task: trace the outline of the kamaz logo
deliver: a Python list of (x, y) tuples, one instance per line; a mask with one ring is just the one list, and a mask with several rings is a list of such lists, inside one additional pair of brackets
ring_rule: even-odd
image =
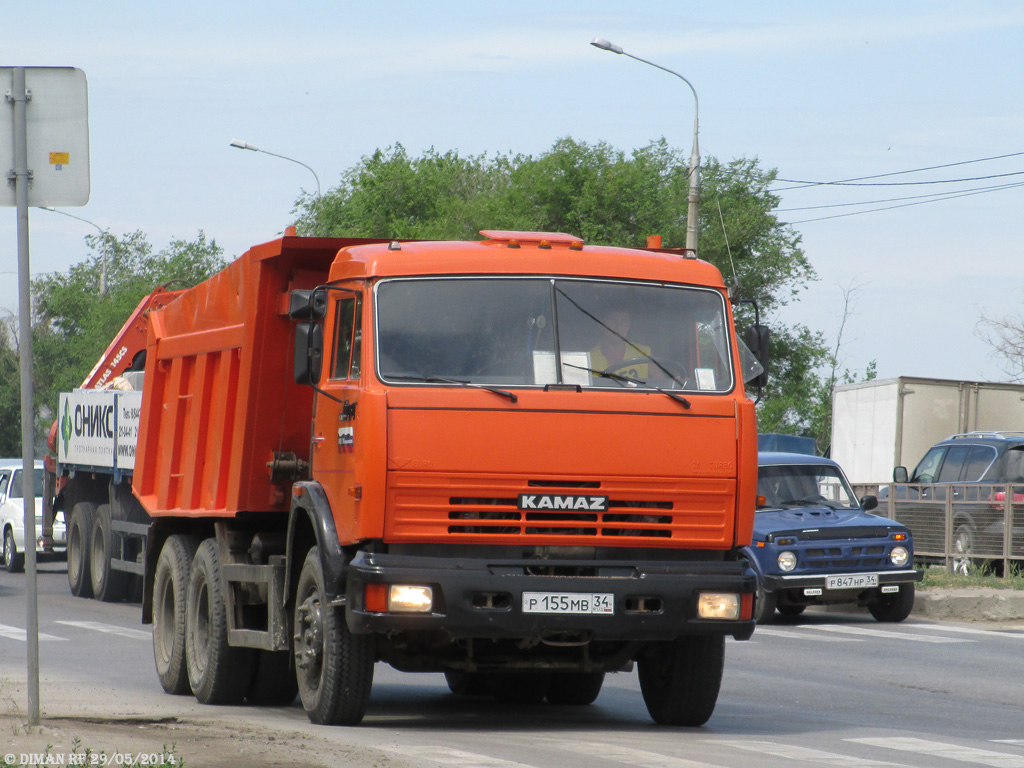
[(609, 498), (605, 496), (561, 495), (547, 494), (519, 494), (518, 499), (518, 509), (523, 510), (568, 510), (607, 511)]

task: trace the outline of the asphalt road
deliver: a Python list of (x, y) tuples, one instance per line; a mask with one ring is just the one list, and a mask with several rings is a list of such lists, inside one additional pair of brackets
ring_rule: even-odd
[(590, 707), (509, 707), (485, 698), (460, 698), (449, 693), (442, 676), (401, 674), (379, 664), (369, 713), (359, 729), (310, 726), (301, 708), (204, 707), (191, 698), (164, 695), (153, 672), (149, 627), (140, 626), (138, 605), (109, 605), (71, 598), (62, 568), (45, 564), (39, 576), (43, 730), (24, 729), (25, 627), (24, 576), (0, 573), (0, 757), (9, 734), (11, 754), (52, 743), (59, 754), (76, 734), (95, 748), (153, 750), (173, 742), (188, 765), (461, 766), (465, 768), (563, 768), (567, 766), (675, 768), (758, 766), (989, 766), (1024, 768), (1024, 626), (992, 623), (932, 622), (912, 618), (900, 625), (880, 625), (865, 614), (810, 612), (796, 622), (759, 627), (751, 641), (727, 643), (726, 672), (717, 710), (705, 728), (675, 729), (653, 726), (644, 708), (635, 673), (610, 675), (597, 702)]

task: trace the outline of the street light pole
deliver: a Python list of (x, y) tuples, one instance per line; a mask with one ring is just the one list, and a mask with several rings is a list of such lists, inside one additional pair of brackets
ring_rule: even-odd
[(698, 226), (699, 208), (699, 175), (700, 159), (698, 142), (699, 124), (699, 104), (696, 90), (689, 80), (675, 71), (624, 51), (621, 47), (601, 38), (596, 38), (590, 43), (595, 47), (628, 57), (649, 65), (673, 75), (685, 82), (692, 92), (695, 103), (692, 152), (690, 157), (687, 223), (686, 248), (693, 256), (697, 254), (699, 230)]
[(262, 149), (241, 140), (234, 139), (230, 142), (230, 146), (241, 149), (248, 150), (265, 154), (280, 158), (300, 165), (304, 167), (312, 173), (316, 181), (317, 189), (317, 197), (321, 197), (321, 190), (319, 178), (313, 169), (308, 165), (296, 159)]
[[(83, 222), (89, 224), (97, 229), (104, 240), (109, 236), (109, 231), (102, 228), (94, 222), (78, 216), (52, 207), (44, 206), (38, 206), (40, 209), (60, 214)], [(105, 294), (107, 273), (106, 264), (106, 255), (101, 246), (100, 252), (101, 258), (101, 271), (99, 289), (99, 295)]]

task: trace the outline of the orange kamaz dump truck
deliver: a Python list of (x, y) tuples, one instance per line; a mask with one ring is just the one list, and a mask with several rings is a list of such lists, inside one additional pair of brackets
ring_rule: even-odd
[[(313, 723), (357, 724), (368, 709), (375, 662), (410, 672), (443, 672), (453, 693), (489, 693), (503, 700), (583, 705), (596, 699), (606, 674), (636, 670), (647, 709), (658, 723), (700, 725), (711, 716), (718, 696), (726, 637), (749, 638), (756, 581), (738, 551), (750, 542), (757, 477), (755, 409), (743, 386), (767, 365), (767, 331), (757, 325), (747, 346), (736, 337), (728, 292), (716, 268), (682, 251), (595, 247), (566, 234), (485, 231), (481, 242), (377, 241), (286, 237), (254, 247), (216, 276), (145, 311), (145, 360), (128, 343), (104, 380), (119, 379), (131, 361), (141, 371), (131, 389), (79, 390), (62, 398), (57, 471), (63, 486), (55, 501), (81, 539), (72, 568), (95, 575), (101, 598), (113, 576), (140, 574), (143, 623), (152, 623), (157, 674), (168, 693), (192, 693), (203, 703), (302, 704)], [(85, 438), (114, 440), (109, 452), (78, 445)]]

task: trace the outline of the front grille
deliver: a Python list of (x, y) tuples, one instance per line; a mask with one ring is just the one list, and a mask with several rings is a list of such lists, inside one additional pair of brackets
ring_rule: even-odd
[(836, 569), (874, 569), (886, 567), (888, 563), (885, 553), (885, 547), (877, 545), (845, 545), (828, 547), (814, 547), (803, 550), (803, 557), (801, 561), (804, 567), (823, 570)]
[[(447, 476), (418, 477), (413, 473), (395, 473), (389, 477), (389, 511), (386, 535), (390, 541), (434, 540), (509, 543), (513, 541), (539, 543), (568, 543), (585, 541), (592, 546), (601, 540), (624, 545), (631, 539), (652, 546), (711, 546), (731, 543), (733, 532), (735, 481), (714, 479), (668, 480), (641, 478), (614, 481), (522, 479)], [(539, 488), (554, 494), (607, 497), (604, 509), (518, 509), (520, 493), (536, 494)]]

